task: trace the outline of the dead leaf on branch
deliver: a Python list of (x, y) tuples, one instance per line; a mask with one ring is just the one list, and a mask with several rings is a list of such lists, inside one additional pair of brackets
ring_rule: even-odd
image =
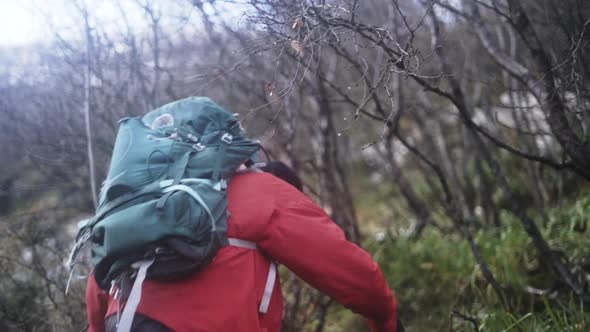
[(301, 56), (303, 52), (302, 46), (299, 40), (292, 40), (291, 43), (291, 47), (297, 54)]
[(271, 97), (272, 97), (274, 89), (274, 83), (270, 82), (272, 83), (266, 83), (265, 86), (265, 90), (267, 94)]
[(294, 22), (292, 26), (292, 29), (297, 30), (297, 31), (301, 29), (304, 25), (304, 21), (303, 21), (302, 17), (297, 17)]

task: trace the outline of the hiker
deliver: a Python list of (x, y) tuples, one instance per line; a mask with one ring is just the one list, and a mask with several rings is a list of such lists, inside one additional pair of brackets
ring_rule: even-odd
[[(136, 270), (132, 290), (122, 297), (105, 290), (104, 264), (111, 263), (113, 259), (104, 259), (95, 266), (95, 271), (88, 279), (86, 296), (89, 331), (119, 331), (128, 307), (133, 306), (131, 331), (222, 331), (259, 331), (280, 332), (283, 304), (280, 283), (276, 268), (277, 264), (283, 264), (309, 284), (348, 308), (366, 318), (371, 331), (397, 332), (397, 303), (380, 269), (368, 253), (346, 239), (342, 230), (309, 198), (295, 186), (265, 172), (247, 171), (233, 173), (227, 189), (227, 236), (229, 244), (216, 251), (214, 259), (200, 270), (182, 278), (162, 281), (149, 277), (149, 269), (154, 260)], [(89, 238), (98, 246), (110, 240), (103, 234), (93, 231)], [(192, 99), (181, 107), (201, 107), (203, 99)], [(136, 232), (131, 231), (124, 236), (135, 239), (144, 229), (139, 225)], [(123, 281), (118, 289), (132, 288)], [(102, 251), (93, 249), (93, 256), (100, 256)], [(113, 169), (119, 162), (112, 162), (110, 173)], [(161, 186), (169, 185), (165, 179)], [(207, 105), (212, 102), (206, 98)], [(135, 294), (138, 287), (140, 295)]]

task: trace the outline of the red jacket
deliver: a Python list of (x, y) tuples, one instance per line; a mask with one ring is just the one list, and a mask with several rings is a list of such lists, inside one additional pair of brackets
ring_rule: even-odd
[[(254, 242), (258, 245), (258, 251), (229, 246), (221, 249), (212, 263), (189, 279), (172, 283), (168, 283), (146, 280), (143, 285), (142, 297), (137, 312), (154, 319), (176, 331), (211, 331), (230, 332), (241, 331), (252, 332), (259, 331), (276, 332), (280, 331), (283, 302), (279, 281), (277, 277), (267, 314), (260, 314), (258, 310), (263, 294), (270, 262), (269, 257), (284, 265), (308, 283), (350, 309), (368, 319), (371, 330), (392, 332), (396, 330), (397, 304), (378, 266), (367, 252), (345, 239), (343, 232), (323, 211), (306, 196), (290, 185), (266, 173), (247, 173), (234, 176), (229, 187), (229, 210), (231, 214), (228, 224), (228, 236)], [(86, 295), (89, 331), (104, 331), (105, 317), (117, 312), (117, 302), (99, 288), (91, 275), (88, 282)]]

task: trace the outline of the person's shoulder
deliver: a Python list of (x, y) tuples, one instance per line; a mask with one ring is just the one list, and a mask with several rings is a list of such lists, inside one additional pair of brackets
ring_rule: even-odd
[(230, 219), (228, 223), (228, 234), (237, 237), (252, 241), (258, 241), (260, 236), (264, 233), (275, 212), (279, 207), (278, 199), (280, 195), (277, 195), (278, 179), (275, 179), (271, 174), (252, 172), (240, 172), (232, 177), (228, 190), (228, 209), (230, 213)]
[(242, 172), (235, 175), (232, 179), (229, 186), (230, 196), (238, 196), (242, 197), (251, 195), (273, 201), (280, 205), (283, 202), (290, 201), (304, 195), (297, 189), (290, 184), (271, 174), (266, 172), (261, 172), (251, 171), (249, 172)]
[(256, 196), (256, 197), (269, 196), (275, 189), (276, 181), (272, 175), (260, 172), (249, 171), (247, 172), (240, 172), (235, 174), (231, 179), (229, 186), (229, 193), (230, 197), (242, 197), (240, 198)]

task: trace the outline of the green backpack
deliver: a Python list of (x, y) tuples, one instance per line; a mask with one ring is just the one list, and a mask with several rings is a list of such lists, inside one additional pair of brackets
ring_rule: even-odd
[(94, 217), (82, 222), (70, 258), (70, 268), (74, 267), (78, 253), (85, 243), (90, 242), (94, 276), (99, 286), (104, 289), (111, 288), (121, 276), (131, 271), (137, 279), (144, 278), (160, 280), (170, 280), (185, 277), (201, 269), (210, 263), (219, 249), (227, 245), (227, 184), (239, 166), (249, 161), (259, 148), (259, 143), (246, 138), (235, 115), (226, 111), (207, 97), (192, 97), (168, 104), (147, 114), (142, 118), (122, 118), (114, 147), (108, 175), (101, 188), (99, 205)]

